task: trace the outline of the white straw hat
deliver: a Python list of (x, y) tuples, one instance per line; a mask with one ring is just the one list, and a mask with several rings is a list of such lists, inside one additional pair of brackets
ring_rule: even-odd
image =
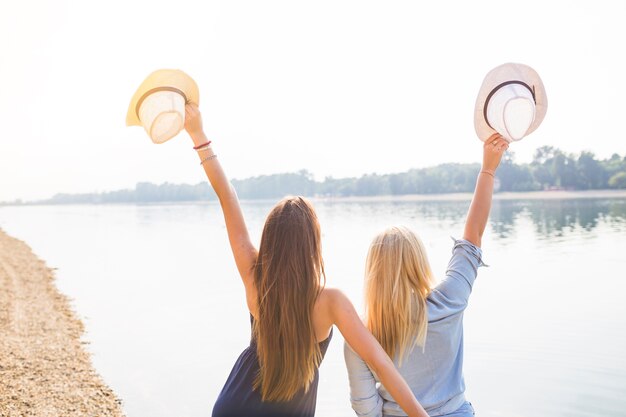
[(127, 126), (142, 125), (154, 143), (162, 143), (176, 136), (184, 128), (185, 104), (191, 102), (199, 105), (199, 93), (197, 85), (194, 80), (181, 70), (163, 69), (154, 72), (147, 77), (139, 87), (133, 96), (128, 109), (126, 121)]
[(543, 120), (547, 110), (547, 98), (544, 86), (538, 74), (530, 66), (514, 63), (507, 63), (494, 68), (486, 75), (478, 94), (475, 107), (474, 122), (476, 132), (479, 138), (484, 141), (493, 134), (497, 132), (510, 142), (519, 140), (536, 130)]

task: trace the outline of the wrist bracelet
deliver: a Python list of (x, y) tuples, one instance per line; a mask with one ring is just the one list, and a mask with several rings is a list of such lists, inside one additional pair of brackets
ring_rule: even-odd
[(210, 145), (211, 143), (211, 141), (207, 141), (207, 142), (201, 144), (193, 147), (194, 150), (198, 150), (205, 147)]
[(488, 171), (484, 170), (480, 171), (481, 174), (484, 173), (489, 175), (493, 177), (494, 179), (495, 177), (496, 176), (492, 173)]
[(197, 149), (194, 149), (198, 152), (202, 151), (209, 150), (211, 149), (210, 144), (207, 144)]
[(200, 165), (204, 164), (205, 162), (216, 158), (217, 156), (217, 154), (213, 154), (204, 158), (200, 161)]

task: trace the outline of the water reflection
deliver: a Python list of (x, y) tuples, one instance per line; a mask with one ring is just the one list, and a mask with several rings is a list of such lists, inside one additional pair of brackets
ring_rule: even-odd
[(501, 238), (508, 238), (513, 234), (516, 228), (516, 223), (522, 218), (530, 218), (539, 237), (543, 238), (560, 237), (567, 233), (577, 230), (590, 233), (601, 223), (619, 227), (626, 223), (626, 200), (596, 200), (574, 199), (572, 200), (536, 200), (514, 201), (495, 201), (491, 217), (491, 225), (497, 236)]
[[(591, 233), (601, 224), (607, 225), (615, 230), (623, 229), (626, 219), (626, 199), (547, 199), (543, 200), (494, 200), (490, 218), (491, 229), (497, 238), (506, 239), (513, 237), (518, 229), (519, 222), (527, 219), (531, 221), (539, 238), (560, 237), (569, 232), (579, 230), (586, 233)], [(391, 201), (364, 203), (345, 202), (317, 203), (316, 207), (332, 207), (331, 213), (343, 216), (355, 213), (373, 218), (390, 217), (389, 224), (395, 224), (394, 219), (406, 218), (418, 221), (435, 222), (445, 227), (453, 227), (463, 223), (470, 203), (469, 201)]]

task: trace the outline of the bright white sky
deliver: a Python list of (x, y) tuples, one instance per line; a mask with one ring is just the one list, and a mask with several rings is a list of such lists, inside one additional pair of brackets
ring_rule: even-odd
[(481, 142), (475, 136), (472, 119), (475, 96), (485, 74), (494, 66), (513, 60), (533, 66), (541, 76), (548, 92), (549, 108), (545, 122), (534, 134), (511, 146), (520, 161), (529, 161), (538, 145), (552, 145), (573, 153), (589, 149), (601, 157), (625, 153), (626, 75), (626, 1), (417, 1), (315, 0), (133, 1), (1, 0), (0, 11), (0, 200), (44, 198), (58, 192), (91, 192), (133, 187), (137, 181), (198, 183), (204, 176), (185, 133), (162, 145), (154, 145), (140, 127), (125, 128), (125, 113), (134, 90), (151, 71), (161, 68), (180, 68), (190, 74), (199, 84), (206, 129), (227, 172), (234, 178), (308, 169), (320, 179), (328, 175), (336, 177), (395, 172), (447, 162), (479, 162)]

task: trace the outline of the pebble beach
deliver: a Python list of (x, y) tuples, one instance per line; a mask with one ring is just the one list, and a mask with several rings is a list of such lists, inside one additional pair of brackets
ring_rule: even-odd
[(123, 416), (121, 402), (95, 371), (83, 339), (84, 326), (70, 307), (69, 300), (56, 289), (53, 270), (37, 257), (25, 243), (9, 236), (0, 229), (0, 416), (6, 417), (31, 416), (43, 417), (62, 416)]

